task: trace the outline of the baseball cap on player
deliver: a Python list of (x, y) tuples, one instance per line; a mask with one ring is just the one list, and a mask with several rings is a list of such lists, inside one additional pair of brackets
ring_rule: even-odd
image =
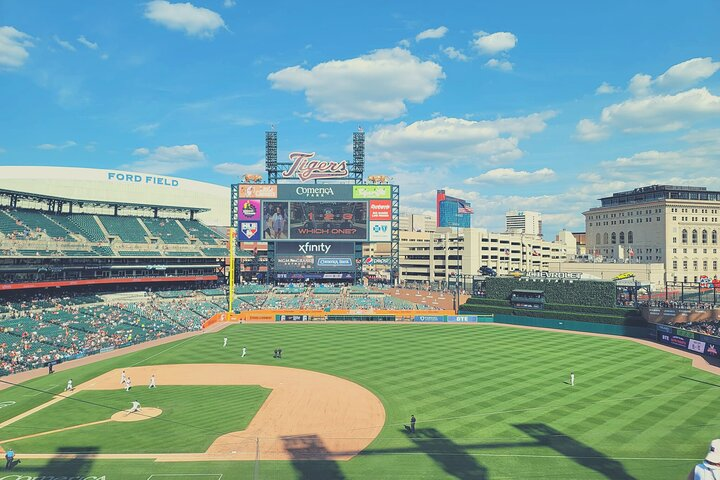
[(709, 449), (707, 456), (706, 454), (705, 460), (713, 463), (720, 463), (720, 439), (714, 439), (711, 443)]

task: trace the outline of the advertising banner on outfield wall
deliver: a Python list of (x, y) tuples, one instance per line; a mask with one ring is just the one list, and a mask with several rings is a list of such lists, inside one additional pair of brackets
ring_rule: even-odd
[(445, 322), (447, 321), (446, 316), (442, 315), (416, 315), (413, 320), (415, 322)]
[(477, 316), (473, 315), (448, 315), (447, 318), (447, 322), (472, 323), (477, 323)]
[(657, 324), (656, 332), (656, 338), (658, 342), (678, 348), (714, 357), (719, 357), (720, 347), (720, 338), (669, 326)]

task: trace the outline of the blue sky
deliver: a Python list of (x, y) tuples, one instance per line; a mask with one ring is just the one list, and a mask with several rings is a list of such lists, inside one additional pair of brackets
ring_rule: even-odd
[(129, 2), (0, 1), (0, 165), (60, 165), (149, 171), (224, 184), (233, 183), (242, 173), (261, 173), (265, 130), (277, 126), (280, 157), (292, 151), (313, 151), (323, 158), (342, 160), (351, 157), (351, 133), (361, 125), (367, 133), (367, 174), (387, 174), (401, 186), (401, 208), (414, 212), (433, 211), (435, 188), (473, 201), (476, 225), (500, 230), (508, 208), (542, 211), (546, 233), (584, 229), (583, 211), (597, 204), (599, 196), (652, 183), (696, 184), (720, 190), (720, 6), (716, 0), (696, 0), (689, 4), (665, 1), (609, 1), (590, 5), (578, 1), (434, 2), (273, 2), (271, 6), (237, 0), (213, 0)]

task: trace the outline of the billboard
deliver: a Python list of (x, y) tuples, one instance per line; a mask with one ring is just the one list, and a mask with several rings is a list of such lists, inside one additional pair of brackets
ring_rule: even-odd
[(278, 185), (260, 184), (240, 184), (238, 187), (238, 194), (240, 198), (260, 199), (263, 198), (278, 198)]
[(352, 197), (355, 199), (391, 199), (391, 185), (355, 185), (352, 188)]
[(239, 222), (239, 241), (259, 241), (261, 236), (260, 233), (260, 226), (259, 222)]
[(245, 221), (259, 221), (261, 218), (261, 201), (253, 199), (240, 199), (238, 202), (238, 216), (240, 222)]
[(369, 241), (374, 242), (391, 242), (391, 222), (369, 221), (369, 228), (370, 232), (369, 237)]
[(367, 202), (290, 202), (290, 217), (289, 226), (290, 238), (295, 240), (314, 239), (357, 240), (367, 240)]
[(369, 221), (392, 221), (392, 210), (391, 201), (387, 200), (370, 200), (368, 206), (369, 204)]
[(276, 243), (275, 270), (284, 272), (295, 271), (351, 271), (355, 269), (354, 242), (307, 242), (280, 242)]

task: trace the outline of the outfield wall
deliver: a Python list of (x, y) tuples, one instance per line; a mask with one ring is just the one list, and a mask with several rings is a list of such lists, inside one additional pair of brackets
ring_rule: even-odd
[(671, 346), (678, 349), (695, 353), (715, 359), (720, 359), (720, 337), (716, 337), (699, 333), (668, 325), (658, 324), (655, 327), (655, 338), (658, 343), (665, 345)]
[(495, 314), (493, 323), (499, 323), (537, 327), (584, 332), (614, 335), (645, 339), (654, 338), (654, 330), (653, 328), (583, 322), (568, 320), (561, 320), (549, 318), (531, 317), (515, 315)]
[(403, 321), (407, 322), (414, 321), (415, 317), (424, 315), (447, 318), (455, 316), (453, 310), (359, 310), (309, 310), (300, 309), (290, 310), (256, 310), (246, 311), (235, 314), (219, 313), (210, 318), (203, 325), (203, 329), (219, 322), (269, 323), (283, 321), (294, 321), (281, 319), (280, 317), (303, 317), (310, 321)]

